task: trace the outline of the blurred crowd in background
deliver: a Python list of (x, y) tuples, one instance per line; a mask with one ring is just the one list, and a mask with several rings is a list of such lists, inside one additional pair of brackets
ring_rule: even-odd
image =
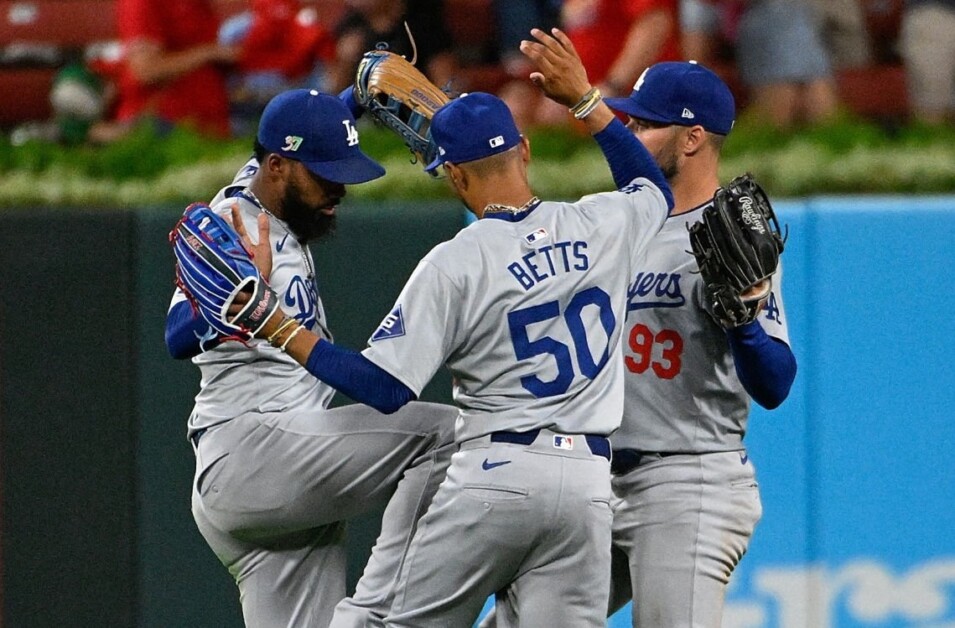
[(55, 141), (108, 143), (122, 137), (146, 117), (166, 129), (182, 124), (214, 137), (236, 137), (252, 133), (261, 109), (276, 92), (304, 86), (335, 94), (352, 83), (362, 53), (381, 45), (412, 60), (435, 83), (453, 94), (478, 90), (498, 93), (510, 105), (521, 128), (569, 124), (568, 111), (541, 97), (528, 78), (530, 68), (518, 49), (532, 28), (560, 27), (571, 37), (593, 81), (605, 96), (627, 95), (646, 67), (658, 61), (689, 59), (711, 67), (731, 85), (742, 116), (783, 129), (827, 120), (846, 107), (876, 116), (897, 116), (938, 124), (955, 122), (955, 0), (14, 0), (0, 0), (0, 89), (7, 93), (0, 106), (0, 124), (16, 143), (38, 138)]

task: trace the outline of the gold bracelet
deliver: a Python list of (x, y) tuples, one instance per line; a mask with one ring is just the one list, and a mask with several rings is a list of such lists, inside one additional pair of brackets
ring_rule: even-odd
[(602, 99), (599, 89), (594, 88), (591, 96), (583, 106), (571, 111), (571, 112), (577, 120), (582, 120), (592, 113), (599, 105)]
[(600, 93), (598, 88), (593, 87), (581, 97), (577, 104), (569, 108), (570, 113), (576, 116), (581, 111), (592, 105), (595, 101), (600, 99)]
[(297, 323), (294, 318), (287, 318), (267, 339), (267, 341), (270, 345), (275, 346), (275, 342), (288, 328)]
[(295, 335), (305, 327), (299, 324), (288, 336), (279, 348), (282, 352), (286, 352), (287, 346)]

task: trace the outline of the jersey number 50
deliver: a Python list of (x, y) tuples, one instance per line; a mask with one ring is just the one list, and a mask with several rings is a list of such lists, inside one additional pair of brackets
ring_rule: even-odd
[[(597, 286), (580, 291), (574, 295), (562, 315), (570, 334), (581, 374), (589, 379), (596, 377), (609, 359), (609, 345), (616, 323), (609, 295)], [(516, 357), (520, 360), (547, 353), (554, 357), (557, 367), (557, 375), (552, 381), (543, 381), (536, 375), (528, 375), (521, 378), (521, 385), (538, 399), (565, 393), (576, 375), (570, 349), (567, 345), (549, 336), (544, 336), (533, 341), (529, 339), (527, 327), (532, 324), (549, 320), (562, 316), (557, 300), (513, 311), (508, 314), (508, 322)], [(583, 311), (586, 306), (597, 306), (599, 321), (607, 337), (607, 344), (603, 349), (599, 360), (595, 360), (587, 340), (587, 328), (583, 320)]]

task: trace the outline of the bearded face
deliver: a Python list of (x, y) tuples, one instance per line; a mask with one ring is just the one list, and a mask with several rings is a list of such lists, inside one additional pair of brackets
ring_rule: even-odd
[(347, 192), (344, 185), (326, 180), (308, 170), (302, 164), (297, 164), (286, 183), (284, 193), (281, 198), (281, 215), (296, 238), (301, 242), (313, 241), (333, 233), (336, 221), (335, 209)]
[(662, 146), (654, 155), (654, 157), (658, 164), (667, 181), (672, 181), (679, 172), (678, 157), (676, 147), (676, 140), (673, 139)]
[(334, 198), (321, 203), (311, 204), (304, 200), (302, 192), (295, 183), (291, 182), (286, 188), (282, 201), (282, 215), (296, 239), (303, 243), (317, 240), (334, 233), (336, 218), (333, 208), (339, 202), (339, 198)]

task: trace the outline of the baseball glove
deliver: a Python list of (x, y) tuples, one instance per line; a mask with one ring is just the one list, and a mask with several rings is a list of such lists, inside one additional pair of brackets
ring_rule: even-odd
[[(228, 223), (203, 203), (194, 203), (187, 207), (178, 223), (169, 235), (177, 261), (177, 284), (190, 300), (193, 306), (210, 325), (227, 339), (247, 340), (255, 336), (279, 305), (275, 293), (261, 275), (240, 237)], [(251, 297), (243, 309), (236, 316), (229, 318), (227, 310), (241, 291), (251, 291)]]
[(719, 188), (713, 198), (712, 204), (704, 209), (701, 221), (689, 227), (690, 243), (701, 273), (704, 286), (706, 309), (725, 328), (736, 327), (755, 320), (772, 288), (771, 277), (778, 267), (779, 257), (784, 248), (785, 238), (780, 233), (779, 225), (765, 192), (748, 173), (731, 181), (728, 186)]
[(427, 165), (436, 157), (437, 148), (431, 137), (430, 124), (435, 112), (449, 101), (449, 97), (403, 57), (386, 50), (375, 50), (365, 53), (357, 68), (355, 84), (355, 99), (373, 118), (399, 135), (421, 163)]

